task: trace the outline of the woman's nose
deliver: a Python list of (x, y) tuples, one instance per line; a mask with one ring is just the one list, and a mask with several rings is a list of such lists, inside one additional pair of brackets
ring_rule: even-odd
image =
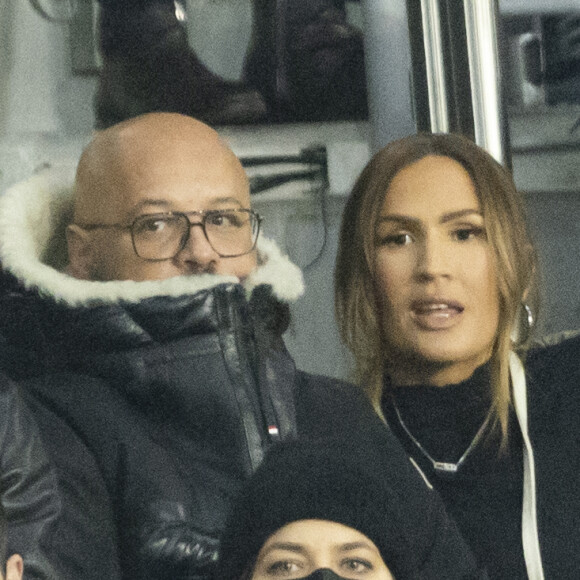
[(452, 247), (438, 236), (428, 236), (419, 244), (418, 251), (416, 272), (420, 278), (431, 279), (441, 276), (449, 276), (451, 272), (450, 266), (453, 258), (452, 253)]

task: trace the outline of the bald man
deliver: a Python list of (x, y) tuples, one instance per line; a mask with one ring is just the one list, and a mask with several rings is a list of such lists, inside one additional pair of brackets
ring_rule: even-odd
[[(209, 273), (234, 275), (243, 279), (256, 267), (256, 253), (253, 247), (244, 245), (228, 252), (241, 255), (224, 257), (211, 246), (221, 239), (215, 221), (231, 214), (219, 214), (223, 210), (238, 212), (230, 215), (245, 219), (248, 228), (257, 217), (249, 212), (250, 201), (248, 180), (238, 159), (211, 128), (191, 118), (168, 114), (153, 114), (123, 123), (97, 135), (82, 156), (78, 167), (75, 190), (74, 220), (67, 230), (71, 274), (79, 278), (97, 280), (144, 280), (161, 279), (188, 274)], [(144, 216), (168, 214), (181, 211), (194, 223), (201, 226), (209, 212), (210, 220), (205, 222), (205, 227), (187, 228), (187, 239), (174, 256), (157, 255), (143, 259), (135, 251), (136, 228), (128, 228), (136, 219)], [(246, 240), (254, 239), (248, 230)], [(159, 241), (166, 241), (159, 231)]]
[[(296, 437), (361, 436), (380, 444), (396, 469), (414, 485), (425, 485), (357, 388), (331, 379), (298, 372), (281, 338), (288, 324), (289, 304), (303, 293), (301, 272), (270, 241), (259, 238), (260, 217), (251, 210), (248, 182), (238, 160), (214, 131), (190, 117), (156, 112), (127, 121), (97, 134), (82, 156), (73, 188), (63, 175), (39, 175), (9, 190), (0, 200), (0, 258), (11, 290), (1, 297), (0, 330), (11, 350), (4, 367), (23, 384), (62, 479), (69, 484), (72, 497), (62, 499), (72, 517), (84, 544), (59, 543), (63, 561), (77, 561), (71, 580), (115, 578), (106, 549), (107, 512), (110, 503), (120, 577), (125, 579), (204, 579), (210, 576), (217, 557), (218, 540), (232, 499), (274, 441)], [(82, 443), (98, 467), (98, 474), (79, 468), (80, 451), (69, 443), (68, 428)], [(97, 492), (102, 478), (108, 498), (104, 505)], [(93, 564), (100, 552), (107, 572)], [(86, 554), (86, 565), (79, 564), (79, 554)]]

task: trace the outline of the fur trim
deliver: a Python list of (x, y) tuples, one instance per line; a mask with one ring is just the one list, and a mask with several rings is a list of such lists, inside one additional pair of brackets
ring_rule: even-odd
[[(0, 199), (0, 259), (3, 268), (13, 274), (26, 288), (35, 289), (42, 295), (72, 306), (84, 306), (98, 303), (135, 302), (154, 296), (177, 296), (190, 294), (224, 283), (240, 283), (236, 276), (204, 274), (195, 276), (182, 276), (161, 280), (137, 282), (133, 281), (115, 281), (103, 282), (80, 280), (61, 272), (59, 268), (65, 265), (66, 243), (64, 239), (64, 228), (72, 207), (72, 186), (74, 179), (74, 169), (51, 170), (45, 171), (9, 188)], [(258, 244), (259, 266), (243, 281), (248, 297), (257, 285), (270, 285), (275, 296), (283, 302), (296, 301), (305, 291), (301, 270), (283, 254), (273, 241), (260, 237)]]

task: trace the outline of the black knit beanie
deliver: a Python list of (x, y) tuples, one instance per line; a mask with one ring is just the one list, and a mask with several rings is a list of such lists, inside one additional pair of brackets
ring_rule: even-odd
[[(333, 521), (356, 529), (374, 542), (387, 566), (398, 580), (426, 578), (480, 578), (469, 554), (452, 523), (450, 529), (451, 545), (448, 556), (437, 557), (443, 564), (431, 573), (432, 565), (428, 561), (439, 542), (437, 532), (446, 533), (445, 526), (450, 523), (442, 514), (439, 497), (428, 488), (416, 472), (409, 478), (393, 472), (377, 448), (359, 446), (354, 441), (298, 441), (283, 443), (273, 448), (242, 492), (231, 514), (223, 538), (216, 580), (239, 580), (245, 572), (252, 569), (261, 548), (271, 535), (286, 524), (303, 519), (319, 519)], [(462, 561), (454, 563), (455, 557)]]

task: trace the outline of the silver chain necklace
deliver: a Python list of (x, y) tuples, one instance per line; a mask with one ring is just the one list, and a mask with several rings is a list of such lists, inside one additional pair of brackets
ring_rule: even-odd
[(490, 419), (490, 415), (488, 414), (469, 445), (456, 463), (436, 461), (431, 456), (421, 444), (413, 435), (408, 428), (403, 420), (396, 402), (393, 396), (392, 400), (394, 409), (401, 426), (410, 439), (419, 450), (431, 463), (434, 469), (439, 472), (450, 473), (457, 473), (460, 467), (471, 452), (477, 446), (483, 435)]

